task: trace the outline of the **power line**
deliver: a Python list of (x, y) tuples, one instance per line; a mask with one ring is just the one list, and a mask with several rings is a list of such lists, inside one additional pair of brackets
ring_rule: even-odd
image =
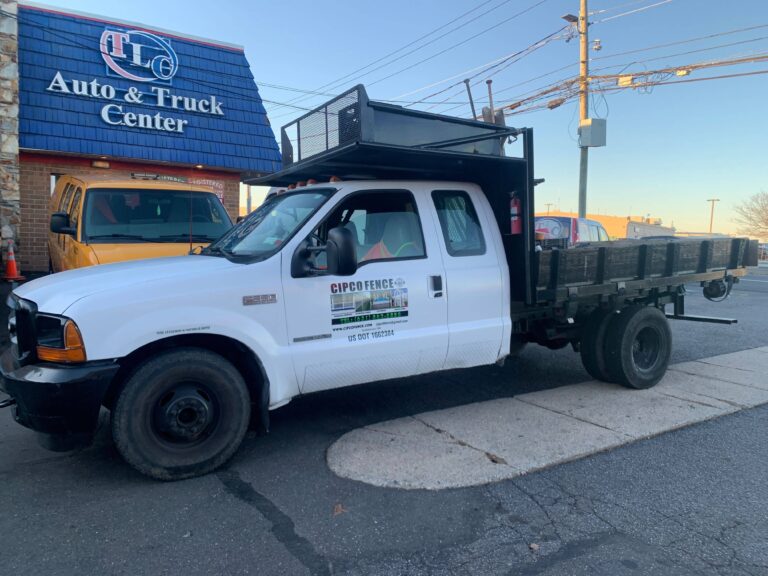
[[(715, 80), (729, 79), (768, 74), (768, 70), (759, 70), (757, 71), (745, 72), (699, 78), (688, 78), (677, 80), (668, 80), (664, 79), (648, 81), (625, 86), (600, 86), (599, 90), (605, 92), (613, 92), (636, 88), (670, 85)], [(517, 102), (503, 107), (507, 116), (515, 115), (530, 112), (549, 107), (549, 103), (535, 105), (525, 108), (521, 108)], [(571, 94), (566, 94), (558, 105), (558, 107), (578, 97), (578, 91)], [(530, 103), (544, 99), (548, 95), (542, 94), (539, 98), (532, 99)], [(510, 110), (509, 106), (513, 106)]]
[(641, 87), (645, 85), (654, 85), (652, 86), (678, 84), (714, 80), (753, 76), (764, 74), (768, 74), (768, 69), (756, 71), (746, 72), (700, 78), (688, 78), (680, 80), (666, 81), (650, 81), (642, 84), (623, 87), (616, 86), (603, 88), (606, 91), (612, 91), (621, 90), (629, 88)]
[(746, 44), (768, 39), (768, 36), (760, 37), (743, 41), (724, 44), (710, 47), (671, 54), (635, 61), (625, 64), (613, 65), (600, 68), (596, 68), (592, 71), (599, 71), (613, 68), (622, 67), (625, 69), (632, 65), (645, 63), (660, 60), (709, 51), (733, 46)]
[(518, 12), (511, 16), (469, 37), (430, 56), (402, 69), (390, 74), (371, 83), (368, 85), (373, 85), (388, 79), (403, 72), (411, 69), (421, 64), (469, 42), (484, 34), (491, 31), (516, 18), (523, 15), (549, 0), (540, 0), (527, 8)]
[(603, 60), (620, 56), (662, 48), (714, 38), (768, 27), (767, 23), (754, 26), (726, 31), (682, 40), (673, 42), (655, 45), (643, 48), (630, 50), (626, 51), (602, 56), (590, 59), (592, 61)]
[[(549, 0), (538, 0), (537, 2), (505, 19), (468, 37), (429, 56), (367, 84), (370, 87), (402, 73), (444, 54), (449, 51), (459, 47), (501, 26), (506, 23), (527, 13)], [(408, 52), (389, 62), (371, 70), (357, 77), (357, 80), (377, 70), (404, 58), (429, 44), (428, 43)], [(430, 43), (438, 40), (454, 31), (460, 27), (457, 27), (434, 39)], [(463, 24), (461, 27), (475, 20), (487, 13), (486, 12)], [(277, 118), (284, 117), (285, 114), (277, 116)]]
[[(357, 74), (393, 56), (431, 36), (491, 2), (493, 0), (486, 0), (486, 1), (463, 13), (445, 24), (385, 55), (364, 66), (319, 87), (318, 90), (332, 88), (348, 80)], [(357, 79), (395, 62), (435, 42), (473, 22), (493, 11), (510, 2), (512, 0), (504, 0), (502, 2), (443, 34), (417, 47), (412, 50), (361, 75), (356, 78)], [(298, 98), (289, 102), (295, 102), (306, 98)]]
[(589, 16), (610, 12), (627, 7), (628, 6), (640, 4), (645, 2), (648, 0), (634, 0), (634, 1), (621, 4), (604, 9), (600, 9), (589, 12)]
[(754, 56), (743, 57), (690, 64), (679, 65), (656, 70), (637, 72), (624, 72), (617, 74), (594, 75), (589, 78), (593, 81), (598, 80), (618, 79), (622, 77), (637, 76), (650, 76), (658, 74), (663, 74), (674, 73), (679, 70), (685, 70), (690, 71), (705, 68), (735, 65), (742, 64), (760, 62), (768, 60), (768, 54), (761, 53)]
[[(489, 66), (470, 76), (467, 80), (471, 80), (484, 74), (489, 71), (501, 66), (503, 67), (489, 76), (493, 76), (524, 57), (554, 40), (556, 35), (567, 27), (563, 27), (528, 46)], [(443, 93), (458, 85), (463, 83), (463, 80), (431, 94), (414, 103), (420, 103), (428, 99)], [(475, 82), (472, 86), (476, 85), (480, 82)]]
[(607, 22), (619, 18), (641, 12), (649, 9), (667, 4), (674, 0), (663, 0), (654, 4), (653, 4), (629, 11), (593, 22), (592, 24), (597, 24)]

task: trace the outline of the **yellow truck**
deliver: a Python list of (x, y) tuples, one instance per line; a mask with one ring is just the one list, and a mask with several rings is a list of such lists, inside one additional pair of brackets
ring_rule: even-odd
[(88, 266), (130, 260), (182, 255), (197, 247), (206, 246), (232, 227), (232, 222), (218, 197), (210, 188), (178, 182), (138, 179), (110, 179), (69, 175), (59, 177), (50, 203), (49, 268), (52, 273)]

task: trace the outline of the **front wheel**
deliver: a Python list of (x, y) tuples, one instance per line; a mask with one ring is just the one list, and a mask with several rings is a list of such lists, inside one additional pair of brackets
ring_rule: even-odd
[(658, 308), (646, 306), (634, 306), (624, 310), (611, 320), (607, 330), (605, 344), (605, 359), (608, 372), (613, 381), (634, 389), (645, 389), (656, 385), (665, 374), (670, 360), (672, 339), (671, 331), (665, 314)]
[(226, 462), (238, 448), (247, 430), (250, 416), (250, 396), (243, 378), (231, 363), (215, 353), (203, 349), (184, 348), (162, 353), (146, 361), (130, 377), (118, 399), (112, 414), (112, 432), (115, 445), (124, 459), (141, 473), (160, 480), (175, 480), (202, 475), (214, 470)]

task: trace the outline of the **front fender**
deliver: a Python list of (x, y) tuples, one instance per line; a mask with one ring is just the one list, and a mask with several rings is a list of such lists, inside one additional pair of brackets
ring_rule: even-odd
[[(210, 334), (224, 336), (238, 341), (254, 352), (263, 366), (270, 383), (270, 399), (273, 404), (298, 394), (298, 384), (289, 351), (282, 312), (282, 306), (262, 306), (257, 310), (250, 309), (236, 310), (210, 305), (181, 305), (153, 307), (149, 310), (131, 306), (106, 309), (95, 315), (93, 299), (87, 298), (79, 305), (67, 310), (67, 315), (77, 323), (83, 337), (88, 360), (123, 358), (142, 347), (170, 337), (193, 334), (202, 335)], [(135, 310), (130, 315), (126, 310)]]

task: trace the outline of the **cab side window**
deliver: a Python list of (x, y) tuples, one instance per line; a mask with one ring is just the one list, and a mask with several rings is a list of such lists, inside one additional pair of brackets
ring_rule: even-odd
[(68, 212), (70, 201), (72, 197), (73, 191), (75, 187), (71, 184), (67, 184), (60, 200), (58, 208), (58, 212)]
[(486, 250), (484, 238), (475, 209), (468, 194), (463, 191), (437, 190), (432, 192), (432, 196), (437, 212), (447, 251), (452, 256), (456, 257), (478, 255), (484, 254)]
[(82, 191), (80, 187), (78, 187), (74, 195), (70, 208), (68, 212), (70, 217), (70, 226), (76, 230), (77, 230), (79, 219), (79, 215), (82, 196)]
[(315, 232), (320, 239), (326, 241), (328, 230), (337, 227), (345, 227), (351, 231), (357, 246), (357, 258), (359, 264), (377, 261), (422, 258), (426, 257), (422, 229), (415, 200), (410, 192), (399, 190), (393, 191), (367, 191), (353, 194), (342, 202)]

